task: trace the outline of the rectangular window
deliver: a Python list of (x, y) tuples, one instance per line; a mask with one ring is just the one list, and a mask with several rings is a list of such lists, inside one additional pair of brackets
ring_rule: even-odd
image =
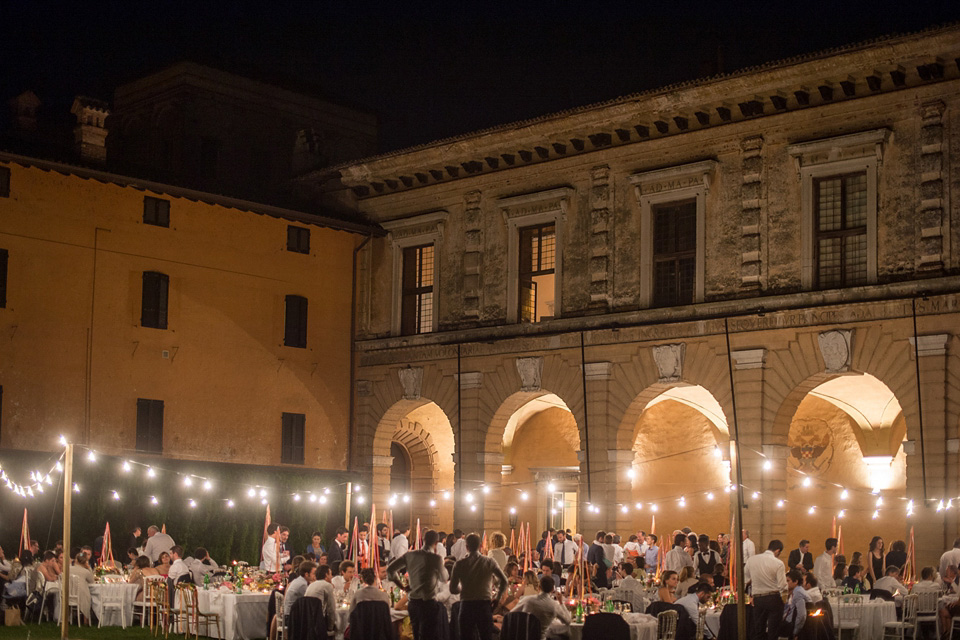
[(169, 278), (166, 274), (148, 271), (143, 273), (141, 326), (150, 328), (167, 329), (168, 294)]
[(291, 225), (287, 226), (287, 250), (293, 252), (308, 254), (310, 253), (310, 229)]
[(156, 226), (165, 227), (169, 227), (170, 221), (169, 215), (170, 207), (170, 201), (163, 199), (146, 196), (144, 198), (143, 223)]
[(6, 308), (7, 292), (8, 255), (8, 251), (5, 249), (0, 249), (0, 308)]
[(0, 197), (9, 197), (10, 193), (10, 187), (11, 173), (9, 167), (0, 167)]
[(163, 450), (163, 425), (164, 401), (139, 398), (137, 402), (137, 436), (136, 447), (138, 451), (161, 454)]
[(282, 437), (281, 462), (288, 464), (304, 464), (305, 414), (293, 413), (288, 413), (284, 412), (282, 415)]
[(308, 302), (305, 297), (293, 295), (288, 295), (285, 299), (285, 324), (284, 345), (292, 347), (306, 348), (307, 344), (307, 316)]
[(657, 205), (652, 208), (653, 226), (653, 306), (669, 306), (690, 304), (694, 302), (696, 267), (697, 233), (697, 204), (695, 200)]
[(404, 248), (402, 258), (402, 292), (401, 331), (403, 335), (419, 334), (432, 332), (434, 312), (434, 244)]
[(520, 322), (538, 322), (555, 317), (556, 232), (555, 223), (548, 223), (519, 229), (518, 295), (518, 315)]
[(867, 283), (867, 177), (865, 172), (816, 178), (813, 185), (815, 237), (816, 286), (820, 289), (861, 285)]

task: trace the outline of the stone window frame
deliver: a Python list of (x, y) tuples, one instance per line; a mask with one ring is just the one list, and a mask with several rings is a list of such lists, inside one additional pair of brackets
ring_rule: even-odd
[(564, 225), (570, 201), (576, 190), (571, 187), (559, 187), (522, 195), (501, 197), (498, 202), (507, 228), (508, 241), (507, 262), (506, 321), (509, 324), (517, 324), (519, 320), (519, 243), (520, 229), (541, 224), (553, 223), (555, 228), (554, 319), (561, 317)]
[(444, 225), (450, 214), (445, 209), (380, 223), (382, 227), (388, 231), (388, 239), (391, 244), (393, 275), (391, 293), (391, 336), (402, 336), (402, 277), (403, 273), (402, 264), (404, 249), (415, 246), (430, 245), (434, 247), (433, 320), (431, 333), (438, 332), (439, 308), (439, 286), (441, 275), (441, 254), (440, 247), (443, 236)]
[(705, 298), (706, 197), (709, 193), (719, 162), (711, 159), (654, 170), (634, 173), (627, 177), (633, 185), (640, 210), (640, 308), (652, 308), (653, 301), (653, 208), (658, 205), (688, 200), (696, 200), (696, 229), (697, 235), (694, 298), (693, 304), (703, 302)]
[(885, 147), (890, 142), (891, 132), (887, 127), (855, 133), (792, 144), (787, 147), (788, 155), (793, 159), (798, 179), (801, 185), (801, 286), (803, 290), (813, 290), (816, 286), (815, 238), (814, 183), (818, 179), (836, 175), (865, 172), (867, 180), (867, 223), (866, 228), (867, 250), (867, 270), (866, 285), (875, 284), (877, 280), (878, 252), (877, 242), (878, 228), (878, 192), (879, 170), (882, 164)]

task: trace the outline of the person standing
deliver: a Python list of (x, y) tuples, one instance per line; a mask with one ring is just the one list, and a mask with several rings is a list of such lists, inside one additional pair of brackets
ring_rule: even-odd
[(385, 568), (389, 561), (390, 550), (389, 531), (389, 527), (384, 523), (379, 523), (376, 528), (376, 540), (377, 550), (379, 554), (379, 565)]
[(557, 532), (558, 541), (554, 548), (554, 559), (559, 562), (565, 568), (569, 567), (577, 558), (578, 545), (574, 542), (566, 538), (566, 533), (562, 530)]
[(719, 553), (710, 548), (710, 539), (708, 535), (701, 533), (698, 537), (698, 550), (694, 557), (695, 568), (697, 571), (697, 575), (701, 577), (714, 574), (716, 566), (722, 563)]
[(821, 589), (832, 588), (836, 586), (833, 576), (833, 562), (837, 549), (838, 539), (832, 537), (826, 539), (824, 553), (818, 556), (814, 564), (813, 572)]
[(344, 527), (338, 527), (335, 536), (334, 540), (327, 553), (327, 562), (331, 567), (333, 575), (336, 576), (340, 574), (340, 565), (346, 558), (346, 541), (349, 535), (348, 530)]
[(750, 539), (748, 530), (742, 530), (742, 559), (744, 562), (756, 554), (756, 547), (754, 542)]
[(159, 558), (161, 553), (168, 552), (175, 544), (174, 540), (168, 534), (160, 532), (160, 529), (152, 524), (147, 530), (147, 535), (148, 539), (144, 547), (144, 555), (148, 556), (152, 563), (156, 563)]
[(409, 541), (408, 537), (410, 532), (410, 528), (408, 524), (402, 531), (398, 531), (394, 537), (391, 543), (390, 560), (395, 560), (403, 556), (409, 550)]
[[(479, 640), (491, 640), (493, 629), (493, 606), (501, 600), (508, 586), (507, 578), (494, 560), (479, 553), (481, 541), (479, 535), (471, 534), (466, 537), (467, 556), (457, 562), (454, 566), (450, 582), (450, 594), (461, 595), (461, 608), (458, 622), (460, 638), (469, 638), (475, 629), (479, 635)], [(495, 596), (491, 600), (491, 586), (494, 578), (499, 582)]]
[(674, 535), (674, 546), (671, 550), (667, 552), (664, 558), (664, 568), (678, 573), (685, 567), (689, 567), (693, 568), (693, 561), (690, 555), (686, 552), (685, 547), (687, 540), (685, 533), (680, 532)]
[(648, 572), (656, 573), (659, 561), (659, 547), (657, 546), (658, 538), (655, 534), (649, 534), (647, 537), (647, 548), (644, 555), (645, 564)]
[(760, 639), (777, 640), (779, 628), (783, 619), (784, 605), (782, 594), (787, 592), (784, 563), (779, 559), (783, 549), (782, 541), (774, 539), (770, 541), (768, 548), (764, 553), (750, 557), (746, 562), (744, 568), (744, 582), (750, 586), (754, 601), (755, 637)]
[(960, 566), (960, 536), (954, 540), (953, 548), (942, 554), (939, 565), (939, 573), (941, 576), (946, 575), (948, 565), (955, 565)]
[(459, 528), (453, 530), (454, 541), (449, 554), (456, 560), (462, 559), (467, 554), (465, 541), (463, 531)]
[(279, 572), (282, 568), (280, 561), (280, 529), (279, 525), (275, 523), (271, 523), (267, 528), (267, 538), (262, 547), (260, 567), (261, 571), (274, 572)]
[(803, 539), (799, 542), (798, 548), (791, 551), (789, 555), (787, 564), (790, 569), (797, 569), (803, 572), (813, 571), (814, 567), (814, 561), (812, 555), (809, 551), (809, 540)]
[(396, 584), (402, 584), (401, 573), (405, 570), (408, 576), (408, 586), (404, 588), (408, 593), (408, 609), (415, 640), (430, 640), (439, 639), (442, 626), (439, 615), (446, 612), (436, 598), (439, 584), (446, 581), (448, 577), (443, 561), (443, 557), (437, 554), (435, 549), (439, 539), (438, 532), (429, 529), (424, 535), (424, 545), (420, 550), (408, 551), (391, 562), (387, 570), (388, 577)]

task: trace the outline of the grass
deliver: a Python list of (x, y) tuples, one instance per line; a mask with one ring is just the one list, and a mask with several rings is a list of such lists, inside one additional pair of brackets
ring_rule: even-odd
[[(79, 627), (71, 625), (69, 629), (69, 639), (74, 640), (108, 640), (112, 639), (135, 640), (141, 640), (154, 639), (149, 628), (131, 627), (124, 629), (120, 627), (105, 627), (99, 629), (95, 627)], [(59, 640), (61, 636), (59, 625), (47, 622), (39, 624), (31, 624), (15, 627), (0, 626), (0, 640)], [(168, 637), (172, 640), (183, 640), (185, 636), (171, 633)], [(158, 638), (164, 638), (161, 634)]]

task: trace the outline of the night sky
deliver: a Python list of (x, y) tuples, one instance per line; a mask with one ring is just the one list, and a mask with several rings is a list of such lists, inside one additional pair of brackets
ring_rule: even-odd
[(907, 32), (960, 19), (960, 1), (878, 1), (867, 3), (738, 2), (734, 3), (574, 3), (544, 2), (422, 4), (411, 2), (393, 4), (322, 0), (302, 3), (236, 1), (225, 3), (0, 0), (0, 97), (5, 101), (29, 87), (45, 102), (66, 109), (76, 93), (109, 100), (116, 85), (187, 58), (241, 74), (282, 83), (372, 111), (381, 119), (381, 150), (389, 150), (578, 106), (713, 73), (719, 67), (726, 71), (887, 34)]

